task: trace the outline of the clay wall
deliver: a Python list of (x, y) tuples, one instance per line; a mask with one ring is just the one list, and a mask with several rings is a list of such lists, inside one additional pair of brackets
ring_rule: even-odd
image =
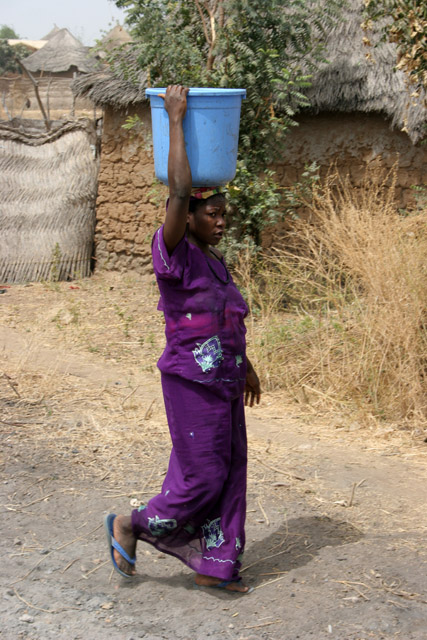
[[(120, 271), (134, 270), (140, 273), (151, 272), (151, 237), (164, 215), (164, 206), (167, 195), (166, 188), (155, 181), (152, 151), (151, 120), (149, 106), (127, 111), (115, 111), (107, 109), (104, 115), (97, 204), (95, 240), (95, 255), (97, 268), (111, 269)], [(140, 122), (130, 131), (123, 128), (127, 118), (136, 115), (140, 118)]]
[[(167, 196), (166, 187), (154, 182), (150, 114), (149, 106), (123, 112), (106, 109), (104, 119), (97, 205), (96, 256), (98, 267), (117, 270), (133, 269), (142, 273), (151, 271), (150, 245), (152, 234), (164, 218), (164, 203)], [(413, 146), (406, 134), (391, 130), (388, 124), (380, 115), (346, 114), (322, 114), (315, 116), (304, 116), (299, 119), (299, 127), (295, 127), (288, 135), (282, 157), (275, 167), (282, 185), (289, 186), (300, 180), (306, 164), (316, 161), (320, 168), (320, 175), (324, 176), (333, 162), (339, 170), (350, 175), (354, 188), (359, 188), (366, 170), (372, 162), (381, 156), (385, 167), (391, 167), (397, 162), (397, 206), (403, 208), (413, 205), (414, 193), (410, 186), (422, 184), (427, 174), (425, 146)], [(277, 241), (284, 227), (279, 226), (265, 234), (263, 244), (267, 248)], [(137, 114), (142, 122), (130, 132), (122, 128), (127, 117)]]
[[(319, 173), (322, 178), (333, 165), (344, 175), (349, 175), (354, 188), (360, 188), (367, 170), (379, 159), (387, 170), (396, 165), (396, 207), (403, 209), (414, 206), (415, 198), (414, 185), (421, 185), (427, 181), (427, 153), (425, 145), (413, 145), (406, 133), (391, 129), (389, 124), (381, 115), (356, 113), (352, 114), (322, 113), (314, 116), (301, 116), (298, 120), (299, 125), (291, 130), (286, 138), (282, 157), (274, 167), (283, 186), (289, 186), (300, 181), (306, 166), (316, 161), (320, 168)], [(263, 246), (271, 246), (276, 236), (280, 235), (281, 227), (279, 226), (273, 231), (265, 234)]]

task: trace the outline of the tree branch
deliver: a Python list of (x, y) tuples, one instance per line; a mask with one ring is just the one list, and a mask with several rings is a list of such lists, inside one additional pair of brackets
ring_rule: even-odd
[(16, 61), (33, 84), (37, 101), (43, 117), (47, 131), (50, 131), (50, 122), (48, 118), (41, 100), (38, 89), (38, 84), (31, 74), (26, 68), (22, 62), (16, 57)]
[(205, 21), (205, 17), (204, 17), (202, 9), (200, 5), (199, 0), (195, 0), (195, 3), (201, 18), (203, 29), (207, 43), (211, 46), (211, 42)]
[(219, 27), (221, 30), (224, 26), (225, 16), (223, 0), (219, 0), (219, 5), (220, 3), (219, 10)]
[(204, 6), (209, 16), (210, 21), (211, 33), (211, 39), (209, 43), (210, 46), (209, 49), (206, 67), (208, 71), (212, 70), (215, 57), (213, 53), (214, 48), (216, 43), (216, 35), (215, 14), (217, 10), (218, 4), (218, 0), (214, 1), (212, 9), (210, 9), (208, 0), (205, 0)]

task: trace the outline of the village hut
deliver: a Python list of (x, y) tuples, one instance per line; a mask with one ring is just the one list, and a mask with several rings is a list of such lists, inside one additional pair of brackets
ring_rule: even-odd
[(290, 185), (300, 179), (305, 167), (315, 162), (323, 175), (332, 164), (351, 177), (354, 186), (359, 187), (366, 172), (374, 161), (380, 161), (385, 168), (397, 167), (396, 193), (398, 206), (404, 208), (414, 204), (414, 186), (422, 184), (427, 172), (425, 146), (421, 144), (426, 132), (427, 117), (426, 94), (422, 87), (412, 87), (405, 72), (396, 70), (397, 52), (395, 43), (379, 42), (379, 32), (369, 34), (373, 46), (369, 47), (363, 42), (366, 35), (361, 26), (363, 19), (363, 1), (353, 0), (344, 11), (344, 16), (329, 33), (325, 43), (324, 55), (325, 59), (313, 76), (311, 86), (306, 92), (310, 107), (301, 111), (296, 118), (298, 125), (289, 132), (277, 168), (283, 184)]
[[(91, 100), (103, 110), (102, 145), (101, 164), (98, 182), (97, 217), (95, 236), (96, 267), (115, 270), (131, 270), (147, 274), (151, 268), (150, 246), (152, 233), (157, 225), (159, 216), (159, 205), (165, 202), (166, 192), (155, 179), (152, 153), (151, 118), (149, 104), (145, 97), (146, 76), (137, 63), (131, 51), (127, 51), (113, 69), (106, 68), (96, 74), (87, 74), (85, 83), (81, 77), (73, 83), (73, 89), (77, 95)], [(126, 80), (121, 73), (122, 63), (126, 66), (128, 73)]]
[(56, 77), (73, 77), (77, 73), (87, 73), (95, 71), (98, 65), (97, 59), (90, 55), (88, 47), (86, 47), (68, 31), (65, 27), (47, 35), (47, 44), (41, 49), (32, 54), (25, 59), (25, 67), (29, 71), (36, 77), (42, 76), (48, 74), (55, 74)]
[[(420, 145), (425, 129), (426, 118), (425, 91), (419, 90), (417, 99), (404, 73), (396, 70), (396, 45), (383, 43), (369, 51), (363, 42), (364, 33), (361, 27), (363, 6), (362, 0), (353, 0), (347, 7), (338, 23), (329, 33), (325, 42), (325, 63), (321, 65), (312, 80), (312, 86), (307, 94), (311, 106), (297, 114), (297, 126), (292, 128), (285, 140), (281, 156), (274, 167), (283, 186), (289, 186), (301, 180), (307, 166), (315, 163), (322, 177), (333, 165), (349, 176), (354, 186), (359, 189), (366, 172), (375, 160), (381, 160), (386, 169), (396, 165), (396, 206), (403, 208), (414, 205), (414, 186), (421, 185), (427, 172), (425, 146)], [(150, 237), (158, 216), (163, 217), (162, 189), (154, 181), (151, 153), (149, 109), (145, 97), (146, 77), (129, 52), (125, 66), (128, 70), (125, 78), (119, 63), (114, 68), (80, 78), (72, 85), (76, 95), (88, 98), (103, 109), (104, 118), (97, 207), (96, 246), (97, 264), (106, 268), (147, 270), (150, 262)], [(264, 244), (269, 247), (277, 236), (276, 232), (264, 235)], [(137, 124), (128, 131), (127, 124)], [(367, 59), (367, 53), (371, 54), (372, 60)]]
[(46, 41), (52, 39), (52, 37), (56, 35), (61, 29), (55, 24), (54, 23), (54, 27), (48, 32), (49, 33), (42, 38)]
[(0, 124), (0, 283), (10, 283), (45, 280), (64, 280), (91, 275), (97, 184), (98, 162), (94, 123), (86, 119), (72, 121), (52, 123), (51, 131), (46, 132), (43, 121), (22, 120)]
[(132, 38), (122, 25), (117, 24), (114, 28), (109, 31), (101, 40), (97, 48), (99, 57), (102, 59), (106, 57), (106, 55), (119, 47), (124, 48), (132, 42)]
[[(92, 72), (96, 69), (99, 62), (80, 41), (75, 38), (67, 29), (59, 29), (55, 27), (45, 38), (45, 45), (21, 61), (36, 81), (41, 100), (49, 117), (53, 119), (62, 119), (71, 115), (94, 117), (93, 103), (80, 99), (76, 101), (71, 90), (71, 82), (80, 74)], [(35, 95), (33, 82), (25, 73), (11, 78), (0, 78), (0, 89), (2, 96), (2, 104), (0, 108), (0, 119), (6, 119), (17, 117), (33, 118), (38, 119), (42, 117)]]

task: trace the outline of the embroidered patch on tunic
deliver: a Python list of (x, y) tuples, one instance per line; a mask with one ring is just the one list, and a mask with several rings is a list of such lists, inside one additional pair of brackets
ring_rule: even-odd
[(157, 515), (153, 518), (148, 517), (148, 526), (152, 535), (155, 536), (162, 536), (167, 534), (177, 527), (177, 523), (175, 519), (160, 519)]
[(236, 366), (239, 367), (241, 363), (242, 365), (243, 359), (241, 355), (237, 355), (236, 357), (235, 355)]
[(221, 344), (217, 335), (205, 341), (203, 344), (197, 343), (197, 348), (192, 352), (197, 363), (202, 369), (203, 373), (218, 367), (223, 359)]
[(241, 542), (239, 537), (236, 537), (235, 548), (237, 550), (241, 549)]
[(225, 541), (224, 535), (221, 529), (220, 522), (220, 518), (216, 518), (215, 520), (209, 521), (204, 525), (202, 527), (203, 534), (206, 544), (207, 549), (215, 548), (219, 548)]

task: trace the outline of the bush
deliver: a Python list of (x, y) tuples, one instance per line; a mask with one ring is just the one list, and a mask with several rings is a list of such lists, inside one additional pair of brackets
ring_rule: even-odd
[(285, 388), (297, 399), (316, 399), (323, 404), (358, 409), (363, 415), (392, 420), (425, 420), (427, 416), (426, 386), (427, 360), (427, 262), (427, 209), (414, 211), (412, 215), (400, 216), (394, 205), (394, 180), (392, 174), (386, 175), (379, 169), (368, 172), (361, 190), (354, 190), (348, 181), (332, 174), (321, 188), (316, 186), (305, 205), (310, 212), (309, 219), (296, 221), (286, 249), (279, 249), (257, 261), (241, 262), (236, 275), (252, 310), (248, 334), (265, 389)]

